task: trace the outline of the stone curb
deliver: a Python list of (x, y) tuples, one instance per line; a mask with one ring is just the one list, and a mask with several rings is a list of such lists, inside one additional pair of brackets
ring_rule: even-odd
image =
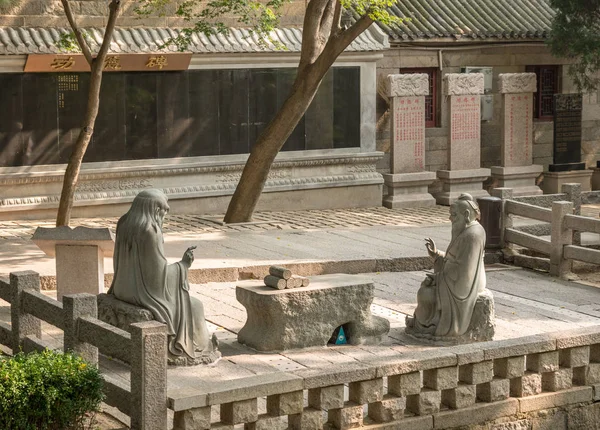
[[(249, 266), (191, 269), (188, 273), (188, 279), (190, 283), (196, 284), (212, 282), (234, 282), (239, 280), (260, 279), (269, 274), (269, 267), (274, 264), (282, 265), (289, 269), (295, 274), (302, 276), (311, 276), (337, 273), (354, 274), (384, 272), (398, 272), (423, 270), (431, 268), (432, 263), (430, 257), (425, 256), (421, 257), (404, 257), (381, 259), (367, 259), (332, 261), (296, 262), (275, 262), (270, 264)], [(56, 276), (40, 276), (41, 290), (56, 290)], [(105, 288), (109, 287), (112, 281), (112, 274), (105, 274)]]

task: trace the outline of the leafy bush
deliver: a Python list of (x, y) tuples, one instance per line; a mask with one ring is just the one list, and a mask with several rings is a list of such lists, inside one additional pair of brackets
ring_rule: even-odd
[(28, 430), (81, 429), (91, 426), (103, 398), (102, 389), (102, 379), (96, 367), (89, 365), (80, 357), (69, 353), (62, 353), (47, 350), (41, 353), (18, 354), (13, 357), (0, 356), (0, 429)]

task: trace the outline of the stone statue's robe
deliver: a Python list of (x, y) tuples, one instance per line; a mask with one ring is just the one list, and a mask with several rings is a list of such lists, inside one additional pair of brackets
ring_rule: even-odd
[(434, 275), (430, 286), (425, 281), (417, 293), (418, 306), (415, 312), (415, 331), (438, 336), (459, 336), (465, 333), (469, 326), (478, 294), (484, 291), (486, 284), (486, 280), (483, 260), (486, 236), (483, 228), (478, 222), (474, 222), (469, 225), (455, 238), (451, 242), (445, 254), (441, 253), (434, 262)]
[(113, 258), (114, 262), (114, 279), (108, 294), (113, 293), (117, 299), (133, 304), (151, 311), (155, 319), (167, 325), (168, 337), (168, 351), (173, 356), (180, 356), (184, 354), (190, 357), (195, 357), (195, 351), (214, 350), (204, 318), (203, 304), (198, 300), (190, 297), (186, 267), (180, 262), (169, 265), (164, 253), (162, 232), (149, 226), (143, 234), (138, 233), (132, 238), (130, 247), (124, 237), (129, 233), (120, 231), (118, 222), (115, 247)]

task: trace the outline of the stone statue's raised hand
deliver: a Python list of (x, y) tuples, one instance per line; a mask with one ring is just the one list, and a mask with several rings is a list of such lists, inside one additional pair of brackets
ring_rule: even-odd
[(191, 267), (192, 264), (194, 260), (194, 257), (193, 250), (196, 249), (196, 246), (192, 246), (187, 249), (183, 255), (182, 260), (181, 260), (187, 268)]
[(425, 245), (427, 250), (430, 257), (435, 257), (439, 254), (434, 241), (430, 238), (426, 238), (425, 241)]

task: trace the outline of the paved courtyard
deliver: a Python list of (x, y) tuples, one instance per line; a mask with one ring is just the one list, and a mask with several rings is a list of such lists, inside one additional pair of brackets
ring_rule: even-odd
[[(225, 226), (201, 217), (171, 217), (165, 228), (165, 244), (170, 260), (176, 261), (188, 244), (200, 244), (193, 267), (238, 267), (276, 262), (286, 264), (331, 260), (348, 261), (348, 267), (370, 259), (400, 258), (411, 259), (427, 257), (422, 238), (432, 236), (440, 249), (445, 249), (451, 236), (446, 206), (414, 211), (394, 211), (383, 208), (334, 211), (305, 211), (289, 213), (262, 213), (256, 218), (262, 220), (246, 226)], [(246, 311), (235, 298), (235, 286), (246, 281), (195, 283), (190, 292), (204, 303), (207, 320), (219, 339), (223, 358), (214, 366), (168, 369), (168, 395), (173, 398), (201, 396), (208, 392), (254, 377), (275, 378), (282, 373), (324, 372), (333, 367), (358, 365), (375, 361), (383, 357), (396, 357), (435, 347), (408, 337), (404, 333), (404, 317), (412, 314), (416, 305), (416, 292), (424, 275), (421, 271), (401, 272), (374, 272), (362, 274), (371, 278), (375, 286), (375, 297), (371, 312), (389, 320), (391, 327), (389, 335), (380, 346), (353, 346), (345, 345), (310, 348), (279, 353), (259, 353), (237, 342), (237, 334), (246, 321)], [(489, 265), (487, 269), (488, 288), (494, 293), (496, 309), (497, 340), (574, 328), (600, 325), (600, 291), (593, 282), (587, 284), (558, 280), (545, 274), (504, 265)], [(0, 256), (3, 262), (0, 272), (29, 269), (51, 276), (53, 272), (53, 260), (43, 256), (28, 239), (35, 227), (44, 223), (16, 223), (2, 222), (0, 226)], [(101, 364), (111, 375), (128, 385), (128, 371), (114, 361), (102, 360)], [(43, 329), (45, 340), (60, 343), (62, 335), (61, 331), (45, 323)], [(78, 220), (76, 224), (114, 227), (114, 219)], [(8, 304), (0, 301), (0, 320), (8, 322), (10, 318)], [(599, 207), (586, 206), (583, 213), (597, 218)], [(259, 412), (264, 411), (265, 406), (263, 401), (259, 406)], [(106, 267), (110, 271), (111, 261), (107, 258)], [(55, 296), (55, 291), (47, 291), (48, 296)]]

